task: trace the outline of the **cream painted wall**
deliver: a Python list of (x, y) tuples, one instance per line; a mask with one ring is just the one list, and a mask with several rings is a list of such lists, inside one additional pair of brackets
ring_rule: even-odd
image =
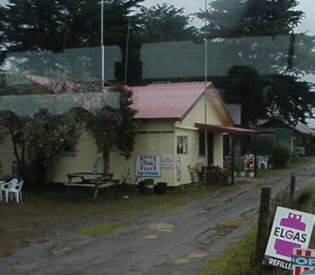
[[(175, 138), (174, 133), (139, 133), (136, 140), (136, 144), (133, 156), (129, 160), (125, 160), (118, 152), (114, 152), (111, 154), (110, 161), (111, 165), (110, 170), (114, 175), (114, 179), (120, 179), (127, 178), (127, 182), (133, 183), (138, 182), (143, 179), (152, 178), (157, 182), (164, 181), (168, 182), (168, 186), (173, 186), (175, 183), (175, 164), (173, 168), (161, 168), (161, 177), (136, 177), (135, 172), (136, 154), (159, 154), (162, 156), (168, 156), (175, 157)], [(168, 122), (164, 122), (164, 128), (163, 123), (159, 122), (160, 123), (153, 123), (153, 128), (150, 127), (150, 123), (146, 123), (146, 128), (139, 129), (139, 131), (144, 131), (144, 129), (150, 129), (155, 128), (155, 132), (158, 129), (163, 132), (166, 131), (170, 131), (169, 124)]]
[(97, 147), (92, 136), (86, 132), (82, 134), (82, 135), (76, 147), (76, 154), (72, 156), (64, 155), (59, 157), (54, 163), (51, 168), (49, 172), (49, 177), (52, 181), (57, 182), (67, 182), (67, 174), (71, 173), (80, 172), (93, 172), (93, 165), (100, 161), (100, 162), (97, 166), (97, 171), (102, 172), (103, 170), (102, 157), (100, 153), (98, 153)]
[(183, 136), (188, 138), (188, 153), (186, 154), (176, 154), (176, 159), (178, 158), (180, 159), (182, 174), (181, 180), (177, 180), (177, 177), (176, 180), (176, 185), (191, 183), (191, 177), (188, 171), (188, 165), (191, 165), (195, 167), (196, 163), (199, 162), (204, 162), (204, 157), (199, 156), (199, 134), (198, 129), (193, 130), (181, 129), (177, 128), (176, 131), (176, 140), (177, 142), (177, 137)]
[[(207, 103), (206, 107), (207, 111), (207, 116), (206, 120), (207, 124), (220, 125), (231, 126), (232, 124), (229, 119), (215, 92), (212, 88), (208, 88), (206, 97)], [(190, 127), (194, 127), (195, 123), (205, 123), (205, 96), (202, 96), (192, 109), (187, 115), (182, 122), (178, 122), (175, 124), (179, 126)]]

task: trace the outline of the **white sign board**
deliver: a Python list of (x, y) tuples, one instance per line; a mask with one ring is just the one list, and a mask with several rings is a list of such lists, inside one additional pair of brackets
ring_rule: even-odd
[(293, 275), (298, 275), (315, 274), (315, 250), (313, 249), (301, 249), (295, 248), (293, 251), (293, 256), (292, 260), (293, 264)]
[(161, 175), (161, 156), (159, 155), (136, 155), (136, 159), (135, 176), (154, 177), (160, 177)]
[(277, 207), (276, 213), (273, 224), (270, 234), (265, 254), (264, 263), (267, 264), (290, 270), (292, 269), (292, 257), (294, 248), (306, 248), (308, 247), (312, 232), (314, 220), (314, 215), (295, 210), (285, 208), (281, 207)]
[(182, 169), (181, 160), (180, 156), (177, 156), (176, 163), (176, 173), (177, 181), (181, 181), (182, 177)]
[(161, 156), (161, 167), (166, 168), (174, 168), (175, 166), (174, 156)]

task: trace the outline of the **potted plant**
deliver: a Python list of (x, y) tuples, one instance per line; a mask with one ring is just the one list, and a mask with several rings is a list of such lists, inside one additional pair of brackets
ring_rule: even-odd
[(253, 168), (250, 168), (248, 174), (249, 177), (252, 178), (254, 177), (254, 172)]

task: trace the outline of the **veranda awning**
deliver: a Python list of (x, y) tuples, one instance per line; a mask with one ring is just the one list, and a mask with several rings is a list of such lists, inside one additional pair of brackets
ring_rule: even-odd
[(218, 125), (207, 124), (195, 123), (195, 127), (200, 129), (207, 130), (212, 132), (216, 132), (229, 134), (234, 135), (245, 135), (256, 134), (260, 132), (256, 130), (254, 130), (243, 128), (237, 127), (233, 127)]

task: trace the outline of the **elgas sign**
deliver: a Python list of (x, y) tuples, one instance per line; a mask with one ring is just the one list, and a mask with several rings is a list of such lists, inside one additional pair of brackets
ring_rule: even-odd
[(295, 210), (278, 207), (276, 213), (268, 243), (265, 254), (265, 258), (264, 260), (265, 264), (268, 264), (291, 270), (292, 268), (292, 261), (293, 249), (298, 248), (307, 248), (311, 237), (313, 227), (314, 219), (314, 215)]

